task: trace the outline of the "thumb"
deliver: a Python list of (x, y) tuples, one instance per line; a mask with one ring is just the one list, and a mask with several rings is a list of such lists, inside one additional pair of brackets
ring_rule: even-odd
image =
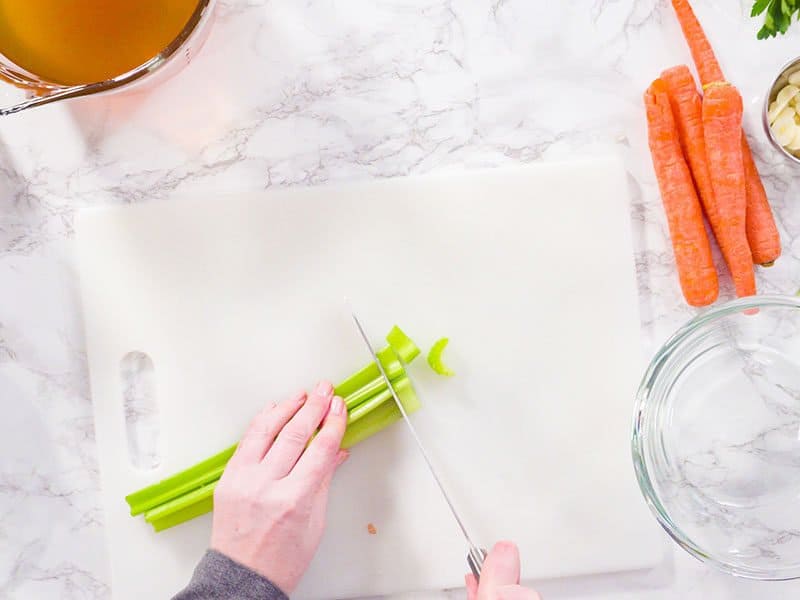
[(503, 587), (518, 584), (520, 577), (520, 560), (518, 548), (512, 541), (502, 541), (495, 544), (485, 560), (481, 573), (478, 594), (478, 600), (493, 600), (498, 597), (499, 590)]

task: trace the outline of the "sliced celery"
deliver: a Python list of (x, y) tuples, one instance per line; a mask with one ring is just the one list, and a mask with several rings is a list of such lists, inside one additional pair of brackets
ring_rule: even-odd
[(427, 356), (427, 361), (430, 366), (437, 374), (445, 376), (452, 376), (456, 374), (444, 364), (442, 357), (444, 350), (448, 344), (450, 338), (442, 338), (435, 342)]
[(143, 489), (129, 495), (125, 498), (130, 506), (132, 515), (138, 515), (215, 480), (220, 477), (228, 461), (236, 449), (236, 444), (221, 452), (176, 474)]
[(386, 340), (389, 345), (405, 364), (410, 364), (420, 353), (420, 349), (414, 343), (396, 324), (387, 335)]

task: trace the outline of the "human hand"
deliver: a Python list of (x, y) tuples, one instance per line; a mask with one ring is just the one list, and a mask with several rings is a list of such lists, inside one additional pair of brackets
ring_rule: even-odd
[(481, 572), (480, 581), (476, 580), (475, 576), (470, 574), (465, 577), (468, 600), (541, 600), (540, 595), (533, 590), (519, 585), (520, 575), (520, 558), (517, 546), (511, 542), (505, 541), (496, 543), (486, 558)]
[[(291, 400), (267, 406), (252, 422), (229, 462), (215, 490), (211, 548), (266, 577), (288, 595), (292, 593), (311, 562), (323, 534), (330, 482), (336, 469), (349, 455), (340, 448), (347, 421), (347, 413), (342, 399), (333, 395), (333, 388), (329, 382), (321, 382), (311, 395), (302, 394)], [(321, 424), (320, 432), (308, 443)]]

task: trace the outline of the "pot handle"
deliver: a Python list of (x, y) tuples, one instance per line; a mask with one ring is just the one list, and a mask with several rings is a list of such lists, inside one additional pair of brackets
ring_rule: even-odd
[(13, 114), (27, 109), (66, 99), (87, 95), (108, 89), (106, 82), (55, 88), (42, 90), (34, 95), (21, 102), (8, 106), (0, 106), (0, 117)]

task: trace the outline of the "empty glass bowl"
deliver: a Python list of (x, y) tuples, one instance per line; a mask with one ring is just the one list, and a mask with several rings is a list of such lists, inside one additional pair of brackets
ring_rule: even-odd
[(800, 578), (800, 299), (791, 297), (759, 296), (730, 302), (696, 317), (666, 342), (653, 359), (638, 391), (632, 444), (635, 469), (641, 490), (657, 519), (673, 539), (693, 556), (731, 574), (755, 579), (776, 580)]

